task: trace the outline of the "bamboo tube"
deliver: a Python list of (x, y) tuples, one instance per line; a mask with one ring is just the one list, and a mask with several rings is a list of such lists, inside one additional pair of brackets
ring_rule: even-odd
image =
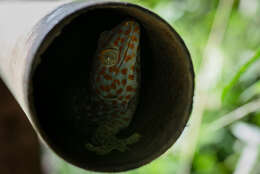
[[(177, 139), (185, 127), (191, 111), (194, 86), (194, 75), (193, 68), (189, 53), (184, 43), (177, 33), (162, 19), (151, 11), (131, 3), (110, 1), (89, 1), (72, 3), (56, 2), (0, 3), (0, 75), (24, 111), (39, 136), (54, 152), (67, 161), (79, 167), (92, 171), (113, 172), (123, 171), (139, 167), (150, 162), (165, 152)], [(80, 93), (79, 88), (86, 86), (93, 54), (95, 51), (99, 34), (127, 17), (135, 18), (141, 24), (142, 30), (141, 46), (142, 86), (138, 108), (130, 127), (125, 133), (126, 135), (135, 130), (141, 134), (142, 138), (138, 143), (131, 145), (130, 150), (124, 152), (112, 151), (109, 155), (99, 156), (86, 150), (84, 146), (87, 139), (88, 128), (83, 120), (78, 120), (73, 111), (74, 105), (72, 101), (75, 94)]]

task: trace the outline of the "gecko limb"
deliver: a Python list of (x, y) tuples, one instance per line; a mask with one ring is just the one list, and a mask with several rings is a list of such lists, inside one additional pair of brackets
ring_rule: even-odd
[(98, 155), (104, 155), (108, 154), (113, 150), (117, 150), (121, 152), (124, 152), (130, 149), (127, 146), (135, 143), (138, 142), (141, 137), (142, 136), (138, 133), (135, 133), (130, 136), (130, 137), (123, 139), (119, 139), (115, 136), (109, 138), (111, 138), (110, 141), (109, 141), (104, 144), (100, 146), (96, 146), (90, 143), (88, 143), (86, 144), (86, 148), (90, 151), (92, 151), (96, 153)]

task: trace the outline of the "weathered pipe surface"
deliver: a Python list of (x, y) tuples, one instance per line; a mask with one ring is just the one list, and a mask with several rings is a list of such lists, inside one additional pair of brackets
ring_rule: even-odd
[[(1, 76), (25, 112), (37, 133), (52, 150), (67, 161), (75, 165), (88, 170), (108, 172), (123, 171), (139, 167), (150, 162), (165, 152), (179, 137), (187, 122), (191, 111), (194, 88), (194, 73), (190, 55), (184, 43), (175, 31), (163, 20), (159, 16), (144, 8), (133, 4), (122, 2), (93, 1), (91, 2), (78, 2), (61, 5), (61, 2), (29, 3), (25, 4), (5, 3), (0, 3), (0, 45), (1, 49), (0, 56), (0, 72)], [(141, 140), (135, 144), (131, 145), (129, 150), (125, 152), (113, 151), (107, 155), (101, 156), (86, 150), (85, 145), (89, 138), (90, 129), (87, 125), (83, 112), (80, 118), (75, 116), (73, 98), (79, 91), (78, 89), (88, 86), (88, 77), (96, 48), (98, 39), (101, 32), (111, 29), (126, 18), (136, 19), (141, 27), (141, 66), (142, 66), (140, 99), (134, 119), (129, 128), (123, 131), (121, 136), (126, 136), (135, 131), (142, 135)]]

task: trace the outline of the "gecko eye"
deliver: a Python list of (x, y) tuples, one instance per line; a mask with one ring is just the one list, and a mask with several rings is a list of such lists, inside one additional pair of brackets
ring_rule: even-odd
[(100, 52), (102, 53), (99, 54), (99, 58), (104, 65), (109, 66), (113, 66), (117, 63), (118, 59), (118, 51), (114, 49), (106, 49)]

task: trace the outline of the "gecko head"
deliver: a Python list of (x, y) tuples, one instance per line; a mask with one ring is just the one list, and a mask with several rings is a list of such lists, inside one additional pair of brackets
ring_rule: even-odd
[(102, 96), (106, 96), (108, 92), (111, 93), (108, 88), (113, 88), (113, 97), (116, 89), (120, 88), (119, 83), (115, 83), (115, 79), (117, 82), (127, 78), (128, 74), (121, 71), (129, 68), (129, 73), (131, 68), (136, 64), (139, 49), (140, 33), (140, 25), (136, 21), (132, 20), (126, 20), (121, 23), (109, 31), (106, 31), (101, 34), (98, 42), (98, 46), (96, 54), (94, 61), (94, 84), (96, 84), (96, 88), (103, 88), (101, 94)]
[(132, 20), (126, 20), (114, 28), (112, 30), (101, 33), (98, 44), (98, 51), (97, 55), (100, 66), (108, 67), (115, 66), (120, 67), (121, 64), (126, 60), (127, 56), (132, 56), (133, 58), (136, 56), (139, 43), (140, 35), (140, 27), (138, 23), (136, 21)]

